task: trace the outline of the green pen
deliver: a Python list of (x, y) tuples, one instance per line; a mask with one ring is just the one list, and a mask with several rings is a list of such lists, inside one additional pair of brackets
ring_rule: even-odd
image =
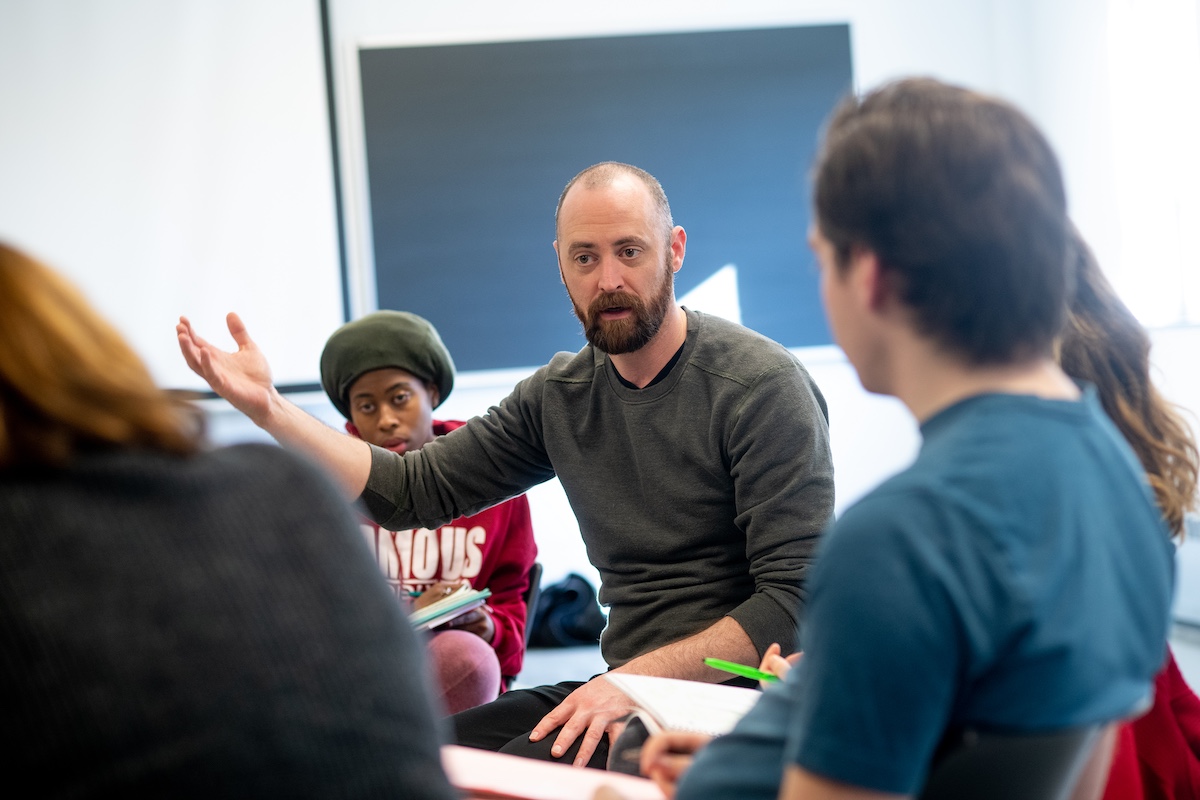
[(771, 673), (765, 672), (753, 667), (712, 657), (704, 659), (704, 664), (717, 669), (741, 676), (757, 680), (769, 682), (779, 682), (779, 677)]

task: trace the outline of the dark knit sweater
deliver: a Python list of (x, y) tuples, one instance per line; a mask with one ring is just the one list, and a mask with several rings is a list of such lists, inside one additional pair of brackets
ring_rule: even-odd
[(589, 345), (577, 354), (559, 353), (486, 415), (404, 457), (373, 447), (372, 472), (362, 499), (376, 520), (389, 529), (434, 525), (495, 503), (557, 475), (577, 517), (590, 560), (601, 574), (600, 600), (611, 608), (601, 647), (611, 667), (702, 630), (728, 614), (738, 622), (761, 652), (773, 641), (792, 649), (804, 593), (803, 582), (821, 532), (833, 514), (833, 478), (824, 399), (799, 361), (783, 347), (744, 327), (689, 310), (687, 338), (679, 361), (661, 381), (641, 390), (624, 387), (607, 366), (609, 357)]
[(453, 795), (439, 767), (437, 743), (417, 641), (367, 550), (345, 503), (318, 472), (276, 447), (250, 444), (183, 459), (142, 453), (90, 456), (68, 470), (0, 472), (0, 750), (7, 766), (5, 781), (39, 796), (362, 797), (448, 798)]

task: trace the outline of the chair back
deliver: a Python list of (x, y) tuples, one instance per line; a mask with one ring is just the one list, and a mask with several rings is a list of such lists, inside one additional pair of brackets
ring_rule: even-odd
[(1071, 796), (1103, 728), (1098, 725), (1049, 732), (1010, 734), (966, 730), (947, 737), (939, 748), (925, 786), (917, 797), (922, 800), (1065, 800)]
[(543, 567), (540, 563), (535, 561), (532, 565), (529, 572), (529, 583), (524, 596), (526, 610), (525, 643), (528, 648), (533, 626), (534, 618), (540, 595), (540, 582), (543, 571)]
[[(528, 572), (529, 583), (523, 595), (526, 608), (526, 617), (524, 638), (526, 649), (528, 648), (533, 627), (534, 615), (537, 607), (540, 594), (540, 584), (543, 567), (540, 563), (535, 561)], [(511, 689), (515, 681), (515, 676), (505, 676), (504, 681), (505, 690)]]

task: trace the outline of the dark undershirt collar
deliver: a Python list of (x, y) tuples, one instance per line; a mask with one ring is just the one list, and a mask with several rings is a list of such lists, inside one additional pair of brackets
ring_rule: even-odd
[(686, 338), (685, 341), (672, 357), (654, 378), (644, 387), (639, 387), (625, 379), (616, 368), (610, 356), (609, 361), (609, 365), (613, 373), (621, 384), (625, 387), (632, 390), (639, 390), (649, 388), (662, 381), (670, 372), (679, 360), (686, 344)]

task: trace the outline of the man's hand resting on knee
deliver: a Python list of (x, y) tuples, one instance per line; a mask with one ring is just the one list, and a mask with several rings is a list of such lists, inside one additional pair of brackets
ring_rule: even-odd
[(594, 678), (575, 690), (558, 706), (541, 720), (530, 734), (530, 741), (539, 741), (557, 729), (562, 727), (551, 749), (552, 756), (560, 757), (582, 734), (583, 738), (573, 765), (582, 766), (587, 764), (603, 736), (608, 733), (612, 742), (619, 733), (619, 720), (635, 709), (632, 701), (610, 683), (600, 678)]
[[(583, 737), (574, 766), (583, 766), (588, 763), (602, 737), (608, 732), (611, 742), (619, 735), (623, 723), (616, 722), (636, 708), (631, 700), (605, 679), (594, 678), (567, 696), (561, 704), (543, 718), (532, 731), (529, 738), (533, 742), (540, 741), (558, 728), (562, 728), (550, 750), (553, 757), (561, 757), (582, 733)], [(718, 671), (704, 665), (705, 656), (713, 656), (741, 663), (750, 663), (758, 658), (758, 652), (740, 624), (730, 617), (724, 617), (703, 630), (678, 641), (643, 654), (618, 667), (618, 671), (705, 681), (721, 680), (723, 676)]]

